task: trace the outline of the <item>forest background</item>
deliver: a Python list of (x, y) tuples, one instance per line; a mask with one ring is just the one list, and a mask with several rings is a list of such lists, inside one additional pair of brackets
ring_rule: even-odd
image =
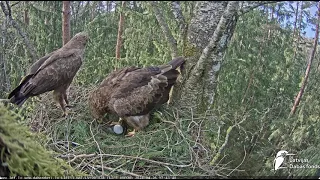
[[(17, 113), (23, 118), (18, 122), (25, 125), (35, 132), (45, 136), (44, 146), (57, 153), (57, 157), (65, 159), (72, 167), (93, 176), (105, 175), (112, 176), (120, 175), (141, 176), (166, 175), (171, 176), (191, 176), (204, 175), (224, 177), (231, 176), (313, 176), (319, 173), (319, 168), (290, 168), (273, 171), (273, 162), (278, 151), (283, 150), (297, 154), (297, 158), (308, 159), (308, 164), (320, 166), (320, 125), (319, 121), (320, 103), (319, 93), (320, 64), (318, 52), (318, 2), (308, 1), (288, 1), (220, 2), (164, 1), (158, 2), (124, 1), (1, 1), (0, 24), (1, 28), (0, 45), (0, 98), (5, 99), (10, 91), (16, 86), (27, 72), (29, 66), (39, 58), (59, 48), (78, 32), (87, 31), (90, 37), (90, 42), (86, 49), (84, 63), (73, 82), (70, 91), (71, 99), (76, 105), (69, 117), (65, 118), (59, 117), (59, 109), (52, 103), (51, 92), (28, 101)], [(154, 112), (152, 123), (142, 132), (132, 139), (107, 133), (101, 123), (94, 121), (88, 110), (86, 95), (96, 86), (114, 69), (133, 65), (142, 67), (163, 64), (177, 56), (185, 56), (188, 62), (182, 78), (173, 94), (173, 103)]]

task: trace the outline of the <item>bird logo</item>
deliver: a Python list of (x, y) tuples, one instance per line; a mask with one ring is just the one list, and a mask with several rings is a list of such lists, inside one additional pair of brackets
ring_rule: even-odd
[(274, 160), (274, 170), (282, 169), (284, 168), (288, 168), (286, 167), (280, 167), (283, 163), (285, 159), (286, 156), (295, 155), (295, 154), (288, 153), (288, 151), (282, 150), (278, 152), (275, 159)]

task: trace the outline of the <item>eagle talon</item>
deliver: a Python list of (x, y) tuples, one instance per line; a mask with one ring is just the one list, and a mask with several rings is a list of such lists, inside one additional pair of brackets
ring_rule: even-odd
[(66, 111), (64, 113), (63, 111), (62, 117), (67, 117), (69, 113)]
[(127, 132), (129, 133), (124, 136), (126, 137), (134, 137), (135, 135), (135, 130), (131, 131), (133, 132)]

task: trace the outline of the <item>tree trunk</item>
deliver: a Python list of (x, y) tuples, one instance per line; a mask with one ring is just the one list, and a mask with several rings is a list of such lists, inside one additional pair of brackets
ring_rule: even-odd
[(295, 18), (294, 25), (293, 34), (293, 38), (295, 38), (296, 31), (297, 27), (298, 13), (299, 15), (298, 11), (299, 13), (299, 2), (296, 2)]
[(291, 116), (296, 112), (296, 109), (300, 102), (302, 96), (304, 92), (305, 86), (306, 86), (310, 71), (313, 59), (314, 59), (315, 54), (317, 47), (319, 34), (319, 30), (320, 12), (320, 1), (318, 4), (318, 17), (316, 27), (316, 32), (314, 40), (314, 43), (312, 51), (308, 60), (307, 68), (306, 69), (304, 78), (299, 92), (295, 100), (294, 104), (290, 113), (290, 117)]
[(181, 82), (177, 84), (173, 91), (172, 98), (172, 104), (182, 108), (193, 108), (196, 112), (203, 113), (214, 103), (214, 95), (216, 87), (218, 73), (220, 70), (222, 60), (228, 44), (234, 32), (237, 21), (237, 13), (239, 6), (239, 2), (227, 1), (222, 2), (216, 1), (206, 1), (202, 2), (197, 2), (194, 12), (194, 15), (189, 26), (187, 37), (189, 41), (185, 44), (184, 55), (187, 59), (185, 66), (182, 71), (184, 76)]
[[(0, 98), (3, 98), (4, 92), (7, 92), (9, 89), (9, 87), (8, 87), (10, 83), (7, 83), (10, 81), (7, 79), (6, 68), (6, 62), (5, 53), (0, 53), (0, 67), (2, 70), (0, 74)], [(1, 43), (1, 52), (5, 52), (6, 46), (7, 28), (7, 19), (4, 19), (3, 24), (1, 28), (1, 39), (0, 37)]]
[(124, 15), (123, 11), (124, 13), (125, 3), (127, 1), (122, 1), (122, 5), (121, 9), (119, 22), (118, 27), (118, 35), (116, 47), (116, 59), (120, 59), (121, 55), (120, 52), (122, 45), (122, 35), (124, 20)]
[(28, 27), (30, 19), (29, 18), (28, 7), (27, 7), (29, 3), (29, 1), (25, 1), (25, 5), (26, 5), (24, 12), (24, 22)]
[(62, 10), (63, 16), (62, 23), (63, 21), (62, 32), (63, 45), (65, 45), (70, 39), (70, 13), (71, 15), (70, 6), (70, 1), (63, 1), (63, 8)]

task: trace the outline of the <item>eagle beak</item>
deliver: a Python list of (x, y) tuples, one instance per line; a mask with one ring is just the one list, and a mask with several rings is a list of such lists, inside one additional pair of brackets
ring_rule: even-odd
[(297, 155), (295, 154), (288, 153), (287, 155), (286, 153), (287, 156), (292, 155)]

